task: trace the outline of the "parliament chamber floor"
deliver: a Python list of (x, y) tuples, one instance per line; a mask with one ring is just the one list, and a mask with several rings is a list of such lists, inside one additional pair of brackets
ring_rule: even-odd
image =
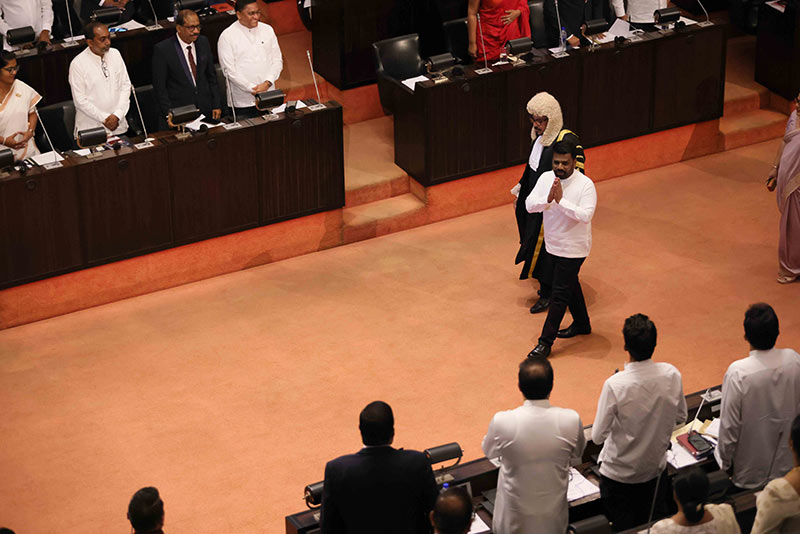
[[(536, 286), (518, 280), (516, 228), (508, 192), (522, 172), (518, 166), (423, 189), (393, 162), (392, 118), (383, 116), (374, 85), (342, 92), (322, 81), (322, 101), (338, 100), (344, 112), (345, 208), (72, 273), (0, 291), (0, 403), (3, 407), (0, 503), (2, 521), (21, 533), (61, 530), (112, 531), (128, 529), (123, 510), (135, 488), (157, 485), (169, 507), (166, 522), (173, 531), (284, 532), (284, 516), (301, 510), (303, 486), (322, 479), (325, 461), (361, 447), (355, 417), (366, 402), (381, 398), (393, 406), (396, 418), (396, 446), (419, 449), (454, 441), (463, 445), (465, 461), (481, 457), (480, 443), (493, 413), (520, 405), (515, 376), (518, 363), (535, 344), (544, 316), (528, 314)], [(550, 357), (556, 373), (552, 403), (578, 410), (584, 424), (591, 424), (602, 382), (626, 360), (620, 331), (625, 317), (646, 312), (659, 326), (659, 342), (654, 359), (671, 362), (683, 373), (685, 394), (720, 383), (729, 363), (748, 354), (741, 327), (743, 311), (754, 301), (770, 302), (782, 322), (778, 346), (800, 348), (800, 284), (776, 284), (778, 216), (774, 197), (762, 187), (785, 124), (789, 104), (753, 82), (754, 37), (728, 40), (724, 117), (587, 150), (587, 175), (599, 182), (593, 250), (581, 273), (594, 334), (561, 342)], [(311, 36), (289, 23), (278, 36), (287, 61), (280, 86), (292, 97), (314, 96), (305, 56)]]

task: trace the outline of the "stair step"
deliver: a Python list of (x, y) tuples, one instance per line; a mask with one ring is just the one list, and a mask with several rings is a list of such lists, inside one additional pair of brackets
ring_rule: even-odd
[(725, 86), (724, 108), (723, 117), (731, 116), (736, 114), (754, 111), (768, 106), (770, 98), (769, 92), (766, 88), (761, 86), (755, 87), (748, 87), (726, 81)]
[(391, 117), (383, 117), (344, 126), (345, 162), (345, 178), (346, 206), (352, 207), (409, 193), (409, 177), (405, 172), (394, 164), (393, 123)]
[(787, 119), (786, 115), (771, 110), (758, 110), (721, 118), (719, 122), (719, 128), (723, 138), (723, 151), (776, 138), (783, 135)]
[(408, 193), (402, 195), (354, 207), (344, 208), (343, 213), (343, 243), (350, 243), (404, 230), (426, 224), (426, 217), (425, 204), (413, 194)]

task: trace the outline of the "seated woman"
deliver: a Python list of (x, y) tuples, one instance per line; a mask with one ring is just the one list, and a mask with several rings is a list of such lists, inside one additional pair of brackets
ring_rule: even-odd
[[(469, 46), (468, 51), (471, 57), (478, 61), (498, 59), (504, 51), (506, 43), (511, 40), (523, 37), (531, 37), (529, 14), (529, 8), (526, 0), (469, 0), (467, 17)], [(478, 25), (478, 15), (480, 15), (480, 29)]]
[(0, 55), (1, 60), (0, 75), (0, 144), (13, 150), (15, 160), (19, 161), (39, 153), (33, 139), (33, 135), (37, 122), (37, 117), (34, 111), (35, 106), (41, 100), (41, 96), (29, 86), (16, 78), (19, 67), (13, 54), (3, 51)]
[(794, 459), (794, 468), (783, 477), (772, 480), (757, 497), (757, 512), (751, 534), (786, 534), (800, 532), (800, 416), (797, 416), (792, 423), (789, 441)]
[(651, 529), (651, 534), (740, 534), (740, 529), (733, 510), (729, 504), (706, 504), (708, 496), (709, 484), (708, 478), (705, 472), (697, 466), (680, 469), (673, 481), (673, 495), (679, 511), (671, 517), (657, 522)]

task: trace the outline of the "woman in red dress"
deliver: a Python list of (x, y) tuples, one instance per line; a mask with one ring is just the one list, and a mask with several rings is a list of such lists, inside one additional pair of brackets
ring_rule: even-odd
[[(468, 22), (469, 54), (478, 61), (483, 61), (484, 57), (488, 60), (495, 60), (504, 52), (504, 48), (507, 41), (523, 37), (531, 37), (531, 33), (527, 0), (469, 0), (467, 18)], [(478, 28), (478, 15), (480, 15), (480, 28)]]

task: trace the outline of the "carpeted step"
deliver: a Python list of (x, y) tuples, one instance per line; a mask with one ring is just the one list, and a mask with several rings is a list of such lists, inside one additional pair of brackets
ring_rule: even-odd
[(345, 176), (346, 207), (352, 207), (409, 193), (409, 177), (403, 170), (394, 164), (393, 123), (389, 116), (344, 126)]
[(346, 244), (396, 232), (423, 225), (428, 221), (424, 203), (417, 197), (410, 193), (398, 196), (350, 208), (344, 208), (343, 216), (342, 242)]
[(764, 86), (750, 87), (744, 86), (731, 82), (725, 82), (724, 109), (723, 116), (727, 117), (742, 113), (745, 113), (768, 107), (770, 100), (770, 93)]
[(721, 118), (718, 126), (723, 137), (723, 150), (727, 150), (764, 141), (782, 136), (784, 132), (787, 116), (778, 112), (767, 110), (758, 110)]

